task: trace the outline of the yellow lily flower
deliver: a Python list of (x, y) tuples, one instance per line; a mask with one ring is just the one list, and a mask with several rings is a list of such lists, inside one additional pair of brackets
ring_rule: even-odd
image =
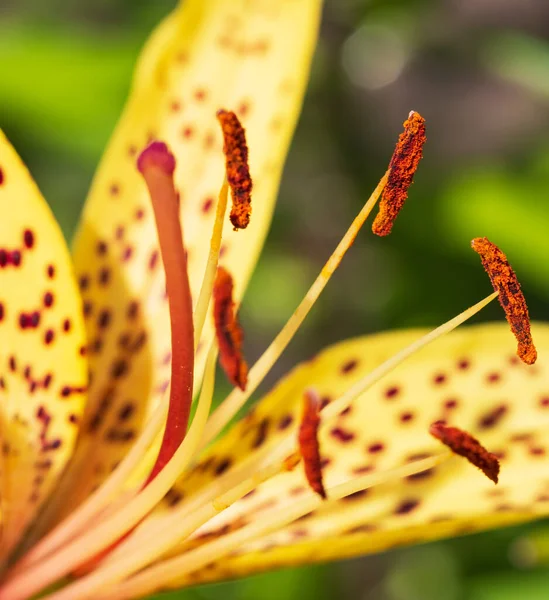
[[(130, 100), (92, 186), (71, 259), (55, 221), (17, 155), (3, 136), (0, 141), (0, 198), (8, 207), (0, 226), (0, 268), (4, 283), (0, 301), (0, 326), (4, 331), (0, 388), (4, 401), (1, 416), (1, 558), (6, 566), (0, 600), (24, 600), (61, 581), (64, 587), (45, 596), (53, 600), (142, 597), (155, 591), (245, 575), (265, 569), (351, 556), (424, 540), (528, 520), (547, 513), (549, 494), (544, 476), (549, 396), (543, 364), (527, 367), (514, 356), (507, 325), (485, 325), (449, 333), (497, 296), (495, 292), (432, 332), (416, 330), (387, 333), (341, 342), (296, 368), (223, 436), (216, 438), (253, 393), (306, 316), (385, 188), (394, 191), (408, 175), (405, 168), (395, 183), (393, 163), (287, 324), (254, 366), (220, 406), (210, 414), (218, 343), (208, 311), (218, 259), (233, 278), (235, 300), (241, 297), (267, 230), (283, 163), (301, 103), (318, 27), (321, 0), (187, 0), (156, 30), (139, 63)], [(254, 190), (251, 226), (236, 233), (224, 215), (228, 195), (221, 133), (215, 117), (218, 109), (234, 109), (245, 125)], [(440, 419), (477, 436), (503, 464), (498, 487), (439, 442), (445, 435)], [(193, 420), (185, 436), (186, 418), (172, 412), (176, 395), (190, 399), (197, 390)], [(382, 214), (373, 224), (377, 233), (389, 233), (395, 210), (382, 204)], [(549, 327), (537, 324), (534, 334), (542, 360), (548, 351)], [(412, 112), (407, 122), (417, 127), (420, 118)]]

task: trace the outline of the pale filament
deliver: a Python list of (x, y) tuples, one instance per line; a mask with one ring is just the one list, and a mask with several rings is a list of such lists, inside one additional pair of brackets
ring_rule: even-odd
[[(87, 577), (52, 596), (52, 600), (64, 600), (71, 597), (62, 595), (66, 591), (70, 593), (86, 589), (86, 593), (99, 589), (106, 583), (118, 581), (149, 563), (191, 534), (216, 515), (219, 509), (224, 509), (252, 489), (258, 485), (256, 475), (266, 457), (271, 462), (280, 462), (294, 450), (296, 441), (292, 434), (288, 434), (278, 441), (275, 448), (266, 448), (264, 452), (259, 451), (246, 469), (251, 476), (249, 482), (235, 481), (234, 474), (231, 483), (234, 487), (219, 490), (223, 476), (212, 485), (208, 486), (189, 503), (185, 502), (167, 517), (157, 520), (153, 531), (147, 539), (136, 537), (134, 544), (131, 536), (118, 549), (119, 561), (112, 560)], [(498, 295), (494, 293), (454, 318), (418, 340), (368, 374), (352, 387), (352, 393), (347, 393), (324, 409), (323, 419), (335, 418), (339, 412), (395, 367), (421, 348), (450, 331), (475, 314)], [(86, 588), (74, 587), (81, 585), (90, 585)], [(337, 409), (326, 410), (334, 405)], [(212, 491), (218, 492), (214, 497)]]
[(246, 390), (242, 391), (235, 387), (225, 400), (212, 414), (208, 421), (207, 432), (202, 444), (202, 448), (213, 440), (235, 415), (260, 384), (292, 339), (342, 260), (346, 252), (352, 245), (360, 229), (373, 209), (386, 183), (389, 171), (387, 171), (347, 231), (297, 308), (285, 325), (261, 356), (249, 371)]
[(199, 295), (194, 311), (195, 347), (195, 353), (198, 346), (210, 303), (220, 252), (224, 221), (228, 198), (228, 184), (226, 176), (219, 194), (214, 225), (212, 233), (208, 258)]
[[(262, 519), (254, 521), (233, 532), (177, 557), (163, 561), (146, 569), (128, 580), (119, 584), (111, 593), (101, 598), (122, 600), (133, 597), (138, 589), (138, 594), (146, 593), (155, 589), (159, 582), (166, 582), (196, 570), (202, 566), (222, 557), (239, 546), (286, 526), (300, 517), (316, 509), (324, 502), (314, 492), (309, 492), (305, 497), (294, 500), (293, 505), (282, 511), (272, 508)], [(328, 502), (333, 502), (351, 494), (373, 487), (394, 479), (400, 479), (434, 467), (445, 461), (451, 456), (451, 452), (444, 452), (438, 455), (406, 464), (402, 466), (382, 472), (368, 474), (351, 480), (328, 489)], [(97, 587), (90, 589), (83, 580), (72, 586), (73, 596), (65, 595), (61, 592), (46, 596), (46, 600), (68, 600), (78, 593), (81, 598), (89, 598), (91, 593), (96, 590), (100, 592), (102, 585), (100, 581)]]

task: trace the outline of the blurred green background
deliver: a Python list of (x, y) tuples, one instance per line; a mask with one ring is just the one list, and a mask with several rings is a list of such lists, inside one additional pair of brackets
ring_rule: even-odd
[[(541, 0), (328, 0), (307, 100), (285, 173), (279, 203), (265, 252), (250, 287), (242, 313), (249, 357), (258, 355), (292, 311), (323, 262), (384, 171), (402, 123), (411, 108), (427, 118), (429, 140), (410, 200), (389, 239), (376, 239), (364, 231), (276, 370), (276, 376), (328, 343), (346, 337), (395, 327), (438, 324), (484, 296), (491, 287), (468, 243), (475, 236), (486, 235), (505, 249), (523, 281), (533, 318), (545, 319), (549, 284), (549, 206), (545, 199), (549, 180), (549, 2)], [(176, 3), (170, 0), (0, 0), (0, 124), (27, 163), (70, 239), (96, 164), (125, 99), (136, 54), (152, 28)], [(539, 600), (549, 598), (549, 573), (540, 565), (526, 570), (527, 554), (517, 553), (515, 539), (527, 535), (536, 536), (540, 555), (549, 561), (548, 535), (539, 524), (462, 538), (333, 565), (291, 570), (174, 594), (173, 598), (224, 600), (278, 599), (449, 600)], [(480, 316), (483, 320), (503, 318), (498, 306), (491, 306)]]

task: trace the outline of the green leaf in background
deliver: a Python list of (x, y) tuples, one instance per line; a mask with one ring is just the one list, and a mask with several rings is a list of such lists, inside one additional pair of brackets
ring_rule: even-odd
[(466, 600), (547, 600), (549, 593), (549, 573), (545, 572), (522, 573), (512, 573), (504, 572), (492, 573), (475, 577), (471, 580), (469, 593)]
[(545, 294), (549, 293), (549, 204), (545, 180), (525, 174), (519, 175), (508, 174), (503, 168), (480, 168), (466, 172), (449, 185), (440, 203), (440, 222), (444, 228), (447, 240), (464, 254), (474, 259), (465, 241), (477, 236), (485, 236), (504, 248), (521, 277), (522, 284), (537, 289)]
[(244, 580), (204, 586), (200, 588), (151, 596), (151, 600), (226, 600), (230, 598), (237, 600), (315, 600), (322, 598), (337, 598), (337, 589), (330, 577), (328, 570), (320, 566), (297, 569), (285, 569), (276, 573), (267, 573), (248, 578)]
[(6, 22), (0, 29), (0, 53), (2, 57), (2, 76), (0, 80), (0, 103), (11, 120), (24, 122), (25, 136), (32, 137), (35, 144), (47, 144), (54, 150), (75, 152), (84, 159), (95, 159), (107, 139), (120, 112), (120, 108), (127, 92), (138, 44), (127, 36), (103, 35), (97, 30), (84, 29), (75, 35), (74, 27), (56, 29)]

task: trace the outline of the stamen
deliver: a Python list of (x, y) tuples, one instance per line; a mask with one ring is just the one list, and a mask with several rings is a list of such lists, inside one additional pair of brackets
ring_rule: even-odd
[[(309, 494), (297, 499), (283, 510), (277, 507), (266, 513), (265, 518), (255, 519), (249, 524), (190, 551), (181, 556), (166, 559), (151, 565), (124, 581), (119, 578), (120, 583), (113, 590), (113, 598), (127, 598), (150, 593), (157, 589), (160, 581), (164, 584), (197, 570), (204, 565), (222, 558), (232, 550), (280, 529), (304, 515), (319, 508), (322, 501), (317, 495)], [(329, 500), (334, 502), (352, 494), (386, 482), (404, 478), (433, 468), (445, 462), (450, 454), (446, 453), (412, 462), (389, 470), (371, 473), (350, 480), (333, 487), (329, 491)]]
[(394, 222), (407, 199), (408, 191), (422, 155), (423, 146), (426, 142), (425, 129), (425, 120), (416, 111), (411, 111), (407, 119), (404, 123), (404, 129), (399, 138), (389, 165), (389, 175), (386, 187), (383, 192), (379, 206), (379, 211), (373, 223), (372, 228), (373, 233), (379, 236), (386, 236), (391, 232)]
[[(145, 553), (142, 564), (163, 552), (177, 541), (190, 534), (212, 517), (207, 511), (209, 503), (213, 503), (213, 508), (219, 510), (227, 507), (261, 483), (267, 477), (276, 474), (281, 468), (287, 470), (296, 466), (295, 437), (289, 432), (274, 444), (266, 444), (254, 454), (250, 455), (234, 468), (225, 473), (181, 505), (160, 523), (159, 519), (155, 523), (154, 531), (149, 531), (147, 537), (128, 540), (128, 544), (120, 550), (132, 556), (135, 564), (137, 553), (141, 556)], [(396, 355), (390, 358), (355, 384), (344, 394), (332, 402), (322, 411), (323, 423), (327, 426), (330, 420), (334, 419), (357, 398), (409, 357), (425, 346), (457, 327), (497, 297), (497, 292), (492, 294), (446, 323), (409, 345)], [(446, 459), (451, 454), (447, 453), (443, 455)], [(387, 473), (383, 472), (380, 476), (385, 477)], [(156, 551), (152, 545), (158, 544)], [(333, 499), (331, 491), (329, 499)]]
[(497, 297), (498, 293), (494, 292), (445, 323), (421, 337), (385, 361), (350, 387), (344, 394), (327, 405), (322, 411), (323, 417), (326, 421), (335, 417), (348, 407), (357, 398), (408, 358), (437, 339), (449, 333), (472, 317)]
[(247, 382), (248, 368), (241, 350), (243, 334), (235, 313), (235, 304), (233, 300), (233, 280), (226, 268), (218, 267), (213, 293), (214, 303), (214, 317), (215, 327), (220, 356), (220, 363), (232, 384), (238, 386), (241, 390), (245, 390)]
[(483, 266), (490, 278), (494, 289), (499, 295), (499, 301), (504, 310), (512, 331), (518, 342), (517, 354), (524, 363), (531, 365), (535, 363), (537, 358), (537, 352), (531, 336), (529, 315), (526, 302), (516, 275), (503, 252), (485, 237), (473, 239), (471, 243), (472, 249), (480, 255)]
[(149, 191), (154, 211), (160, 247), (166, 278), (166, 286), (170, 310), (172, 351), (170, 399), (167, 420), (161, 447), (157, 459), (149, 476), (149, 482), (157, 475), (171, 458), (185, 437), (192, 400), (194, 355), (192, 303), (188, 276), (187, 261), (179, 215), (179, 196), (174, 186), (173, 175), (175, 168), (175, 159), (164, 143), (154, 141), (140, 155), (137, 164), (139, 170), (143, 176)]
[(231, 188), (233, 203), (230, 218), (235, 230), (246, 228), (250, 221), (251, 209), (251, 199), (252, 183), (248, 163), (248, 148), (246, 143), (245, 130), (234, 112), (221, 109), (217, 113), (217, 117), (220, 123), (224, 139), (224, 151), (226, 159), (226, 172), (228, 181)]
[(290, 342), (327, 284), (329, 280), (340, 264), (346, 252), (353, 244), (361, 228), (373, 209), (387, 181), (388, 171), (382, 178), (332, 254), (327, 261), (305, 296), (293, 314), (262, 355), (250, 370), (247, 387), (245, 392), (235, 388), (225, 400), (213, 413), (208, 422), (207, 432), (203, 442), (204, 446), (214, 438), (240, 409), (262, 381), (273, 365)]
[(456, 454), (465, 458), (472, 464), (477, 467), (492, 481), (497, 484), (500, 467), (499, 462), (496, 456), (484, 448), (479, 441), (470, 434), (458, 428), (446, 426), (443, 422), (435, 422), (430, 427), (429, 431), (431, 435), (439, 440), (448, 447)]
[[(159, 524), (158, 519), (155, 523), (154, 536), (145, 544), (140, 540), (136, 548), (132, 536), (114, 551), (108, 564), (103, 566), (83, 580), (66, 589), (67, 594), (86, 589), (90, 586), (121, 579), (148, 563), (215, 516), (218, 507), (226, 507), (257, 485), (258, 473), (267, 473), (280, 461), (277, 468), (287, 468), (286, 460), (292, 453), (295, 441), (290, 433), (277, 443), (275, 448), (266, 445), (255, 454), (244, 460), (241, 468), (232, 469), (204, 489), (186, 503), (185, 502)], [(333, 419), (356, 398), (407, 358), (434, 340), (455, 328), (497, 297), (497, 292), (492, 294), (407, 347), (355, 384), (342, 396), (327, 406), (323, 412), (323, 420)], [(166, 475), (181, 466), (173, 460), (152, 484), (140, 494), (141, 505), (152, 500), (150, 492)], [(344, 486), (347, 491), (340, 495), (347, 495), (364, 487), (383, 482), (372, 473), (373, 478), (353, 480)], [(59, 575), (66, 572), (66, 567), (60, 572), (59, 561), (75, 560), (70, 553), (71, 548), (65, 548), (54, 560), (48, 559), (49, 565), (39, 565), (37, 569), (55, 566)], [(414, 466), (411, 462), (405, 467), (379, 474), (383, 481), (404, 469)], [(118, 527), (128, 526), (128, 510), (118, 515)], [(56, 595), (54, 600), (68, 600), (71, 596)], [(339, 497), (333, 491), (329, 490), (330, 500)], [(429, 460), (446, 460), (447, 454)], [(270, 468), (263, 467), (265, 459), (269, 459)], [(28, 582), (19, 581), (19, 586), (31, 586)], [(107, 531), (100, 531), (101, 539), (105, 539)], [(116, 562), (111, 561), (115, 552), (118, 553)], [(298, 517), (291, 517), (285, 510), (283, 514), (293, 520)], [(132, 523), (136, 507), (132, 506)], [(99, 528), (104, 529), (107, 524), (103, 522)], [(418, 472), (413, 470), (402, 476)], [(227, 490), (226, 486), (230, 481), (232, 485)], [(420, 471), (430, 468), (423, 466)], [(175, 458), (181, 453), (179, 449)], [(142, 505), (140, 515), (144, 509)], [(248, 482), (243, 480), (251, 478)]]
[(305, 474), (308, 482), (310, 486), (321, 498), (326, 499), (326, 492), (323, 483), (318, 435), (320, 420), (319, 412), (320, 408), (320, 400), (315, 391), (310, 389), (305, 392), (303, 403), (303, 415), (299, 430), (298, 437), (300, 452), (303, 458)]

